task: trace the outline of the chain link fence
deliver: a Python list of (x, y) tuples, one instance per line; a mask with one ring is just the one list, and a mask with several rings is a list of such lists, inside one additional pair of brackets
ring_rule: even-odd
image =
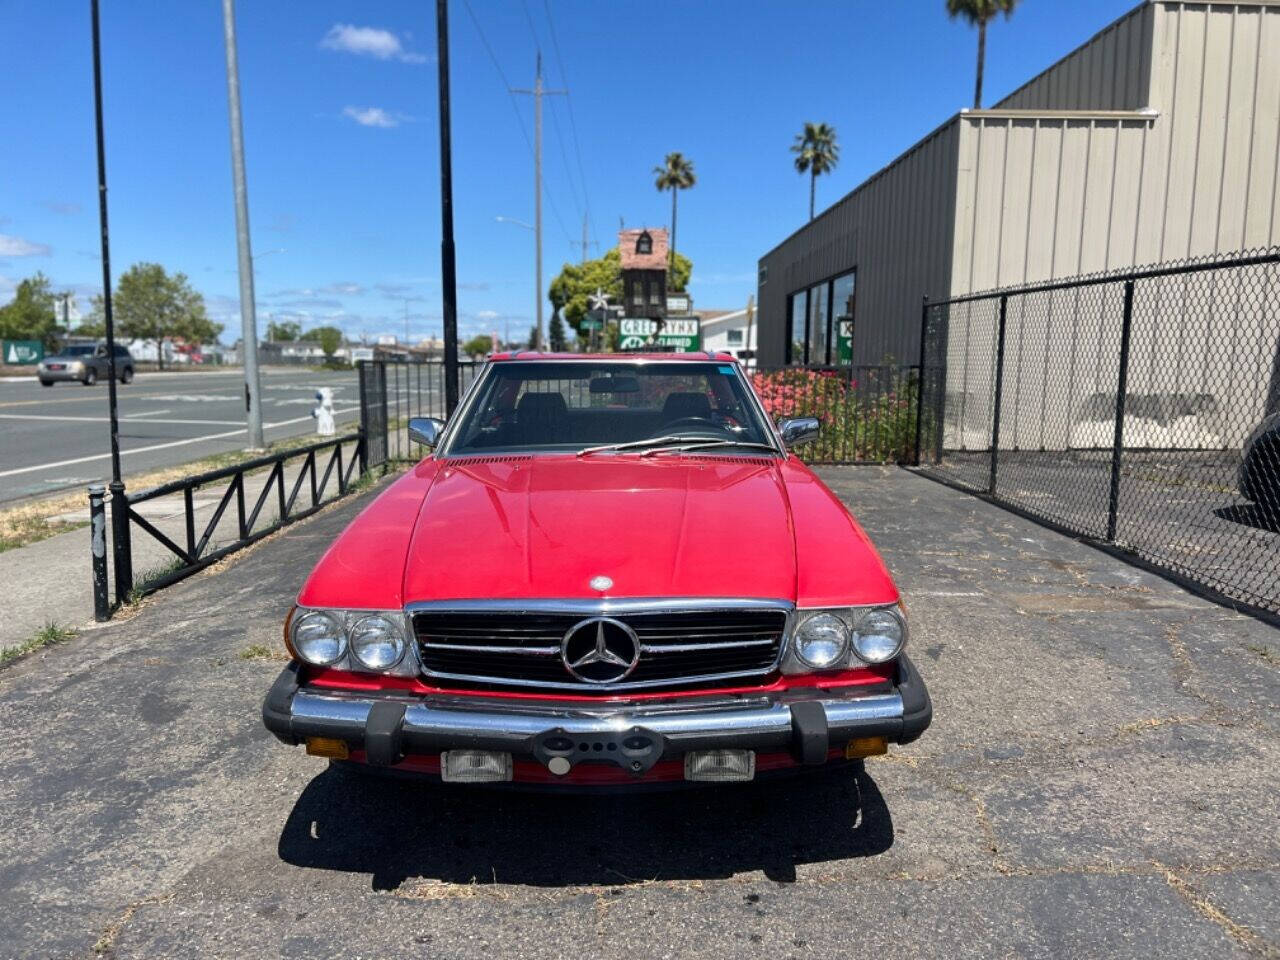
[(1277, 621), (1280, 613), (1280, 248), (992, 291), (925, 305), (921, 384), (921, 468), (931, 476), (1133, 557), (1221, 601)]

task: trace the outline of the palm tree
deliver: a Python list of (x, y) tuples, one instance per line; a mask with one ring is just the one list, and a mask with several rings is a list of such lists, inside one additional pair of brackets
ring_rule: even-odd
[(656, 177), (655, 186), (660, 192), (669, 189), (672, 193), (671, 237), (669, 257), (669, 261), (673, 267), (676, 250), (677, 191), (693, 187), (697, 183), (692, 161), (687, 159), (679, 152), (667, 153), (663, 165), (655, 167), (653, 171)]
[(802, 133), (796, 136), (796, 140), (790, 149), (796, 154), (795, 165), (798, 172), (802, 173), (809, 172), (811, 177), (810, 192), (810, 220), (814, 219), (816, 176), (833, 171), (838, 163), (839, 149), (834, 128), (827, 124), (806, 122)]
[(946, 9), (951, 18), (963, 17), (970, 25), (977, 25), (978, 32), (977, 70), (974, 101), (974, 109), (981, 109), (985, 53), (986, 24), (998, 13), (1003, 13), (1006, 18), (1010, 17), (1018, 0), (946, 0)]

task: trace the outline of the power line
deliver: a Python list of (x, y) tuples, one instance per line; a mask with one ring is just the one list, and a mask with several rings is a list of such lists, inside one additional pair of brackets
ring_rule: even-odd
[[(468, 13), (505, 89), (508, 93), (521, 132), (531, 157), (536, 160), (536, 152), (525, 125), (514, 90), (507, 78), (496, 55), (485, 34), (469, 0), (464, 0)], [(548, 190), (545, 197), (570, 249), (575, 246), (572, 238), (551, 194)], [(532, 23), (530, 19), (529, 24), (532, 31)], [(527, 8), (525, 16), (528, 20)], [(536, 32), (534, 37), (536, 45)]]
[[(589, 216), (591, 208), (579, 137), (577, 131), (571, 92), (567, 92), (565, 99), (568, 110), (572, 138), (577, 161), (585, 212)], [(561, 82), (567, 91), (571, 89), (567, 77), (551, 12), (549, 0), (544, 0), (544, 6), (553, 47), (561, 77)]]

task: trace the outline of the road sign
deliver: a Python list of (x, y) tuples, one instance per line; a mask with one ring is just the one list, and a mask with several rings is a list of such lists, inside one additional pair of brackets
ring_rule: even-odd
[(44, 353), (42, 342), (37, 340), (5, 340), (0, 342), (0, 357), (5, 364), (14, 365), (33, 365), (38, 363), (43, 359)]

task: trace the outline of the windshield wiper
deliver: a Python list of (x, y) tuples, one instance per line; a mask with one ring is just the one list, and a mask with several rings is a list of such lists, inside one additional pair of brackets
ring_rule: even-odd
[(708, 442), (719, 443), (721, 438), (673, 435), (665, 435), (627, 442), (594, 446), (580, 450), (577, 455), (582, 456), (598, 452), (617, 451), (655, 446), (664, 446), (679, 442)]
[(713, 448), (732, 447), (768, 450), (776, 453), (778, 449), (770, 444), (731, 439), (707, 438), (685, 438), (687, 442), (647, 450), (640, 455), (649, 456), (666, 452), (678, 452), (700, 450)]

